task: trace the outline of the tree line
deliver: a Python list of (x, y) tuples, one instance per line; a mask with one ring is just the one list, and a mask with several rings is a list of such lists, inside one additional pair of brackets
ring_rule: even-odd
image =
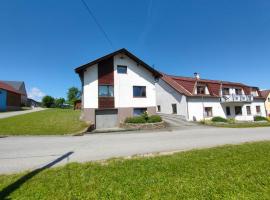
[(49, 95), (44, 96), (42, 99), (42, 104), (44, 107), (51, 108), (55, 107), (57, 108), (72, 107), (74, 104), (74, 102), (81, 99), (81, 92), (78, 88), (74, 87), (72, 87), (68, 89), (67, 95), (67, 99), (60, 97), (62, 98), (55, 98)]

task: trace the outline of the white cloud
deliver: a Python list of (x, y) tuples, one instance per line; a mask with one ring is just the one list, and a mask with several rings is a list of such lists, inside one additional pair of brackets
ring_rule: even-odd
[(33, 99), (37, 101), (41, 101), (42, 97), (46, 96), (44, 95), (46, 94), (39, 89), (40, 88), (34, 87), (33, 88), (32, 87), (28, 93), (28, 98), (29, 98)]

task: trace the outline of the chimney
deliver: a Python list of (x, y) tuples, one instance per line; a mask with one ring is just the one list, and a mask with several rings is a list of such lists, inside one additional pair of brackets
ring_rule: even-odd
[(196, 79), (200, 79), (200, 74), (196, 72), (195, 71), (194, 76)]

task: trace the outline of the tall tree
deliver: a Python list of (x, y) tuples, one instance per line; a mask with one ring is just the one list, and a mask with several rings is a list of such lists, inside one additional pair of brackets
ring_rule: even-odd
[(42, 105), (48, 108), (50, 108), (54, 106), (54, 101), (55, 101), (53, 97), (47, 95), (43, 97), (42, 100)]
[(81, 97), (81, 92), (78, 88), (74, 87), (72, 87), (68, 89), (67, 97), (68, 101), (71, 105), (73, 105), (75, 101), (80, 99)]
[(63, 105), (65, 101), (65, 99), (63, 98), (58, 98), (56, 99), (55, 100), (55, 106), (59, 108), (61, 108)]

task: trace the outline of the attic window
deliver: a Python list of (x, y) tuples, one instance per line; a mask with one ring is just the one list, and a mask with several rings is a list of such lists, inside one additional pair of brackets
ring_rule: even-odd
[(205, 86), (197, 86), (197, 94), (205, 94)]
[(127, 74), (127, 66), (119, 65), (117, 67), (117, 73), (120, 74)]

